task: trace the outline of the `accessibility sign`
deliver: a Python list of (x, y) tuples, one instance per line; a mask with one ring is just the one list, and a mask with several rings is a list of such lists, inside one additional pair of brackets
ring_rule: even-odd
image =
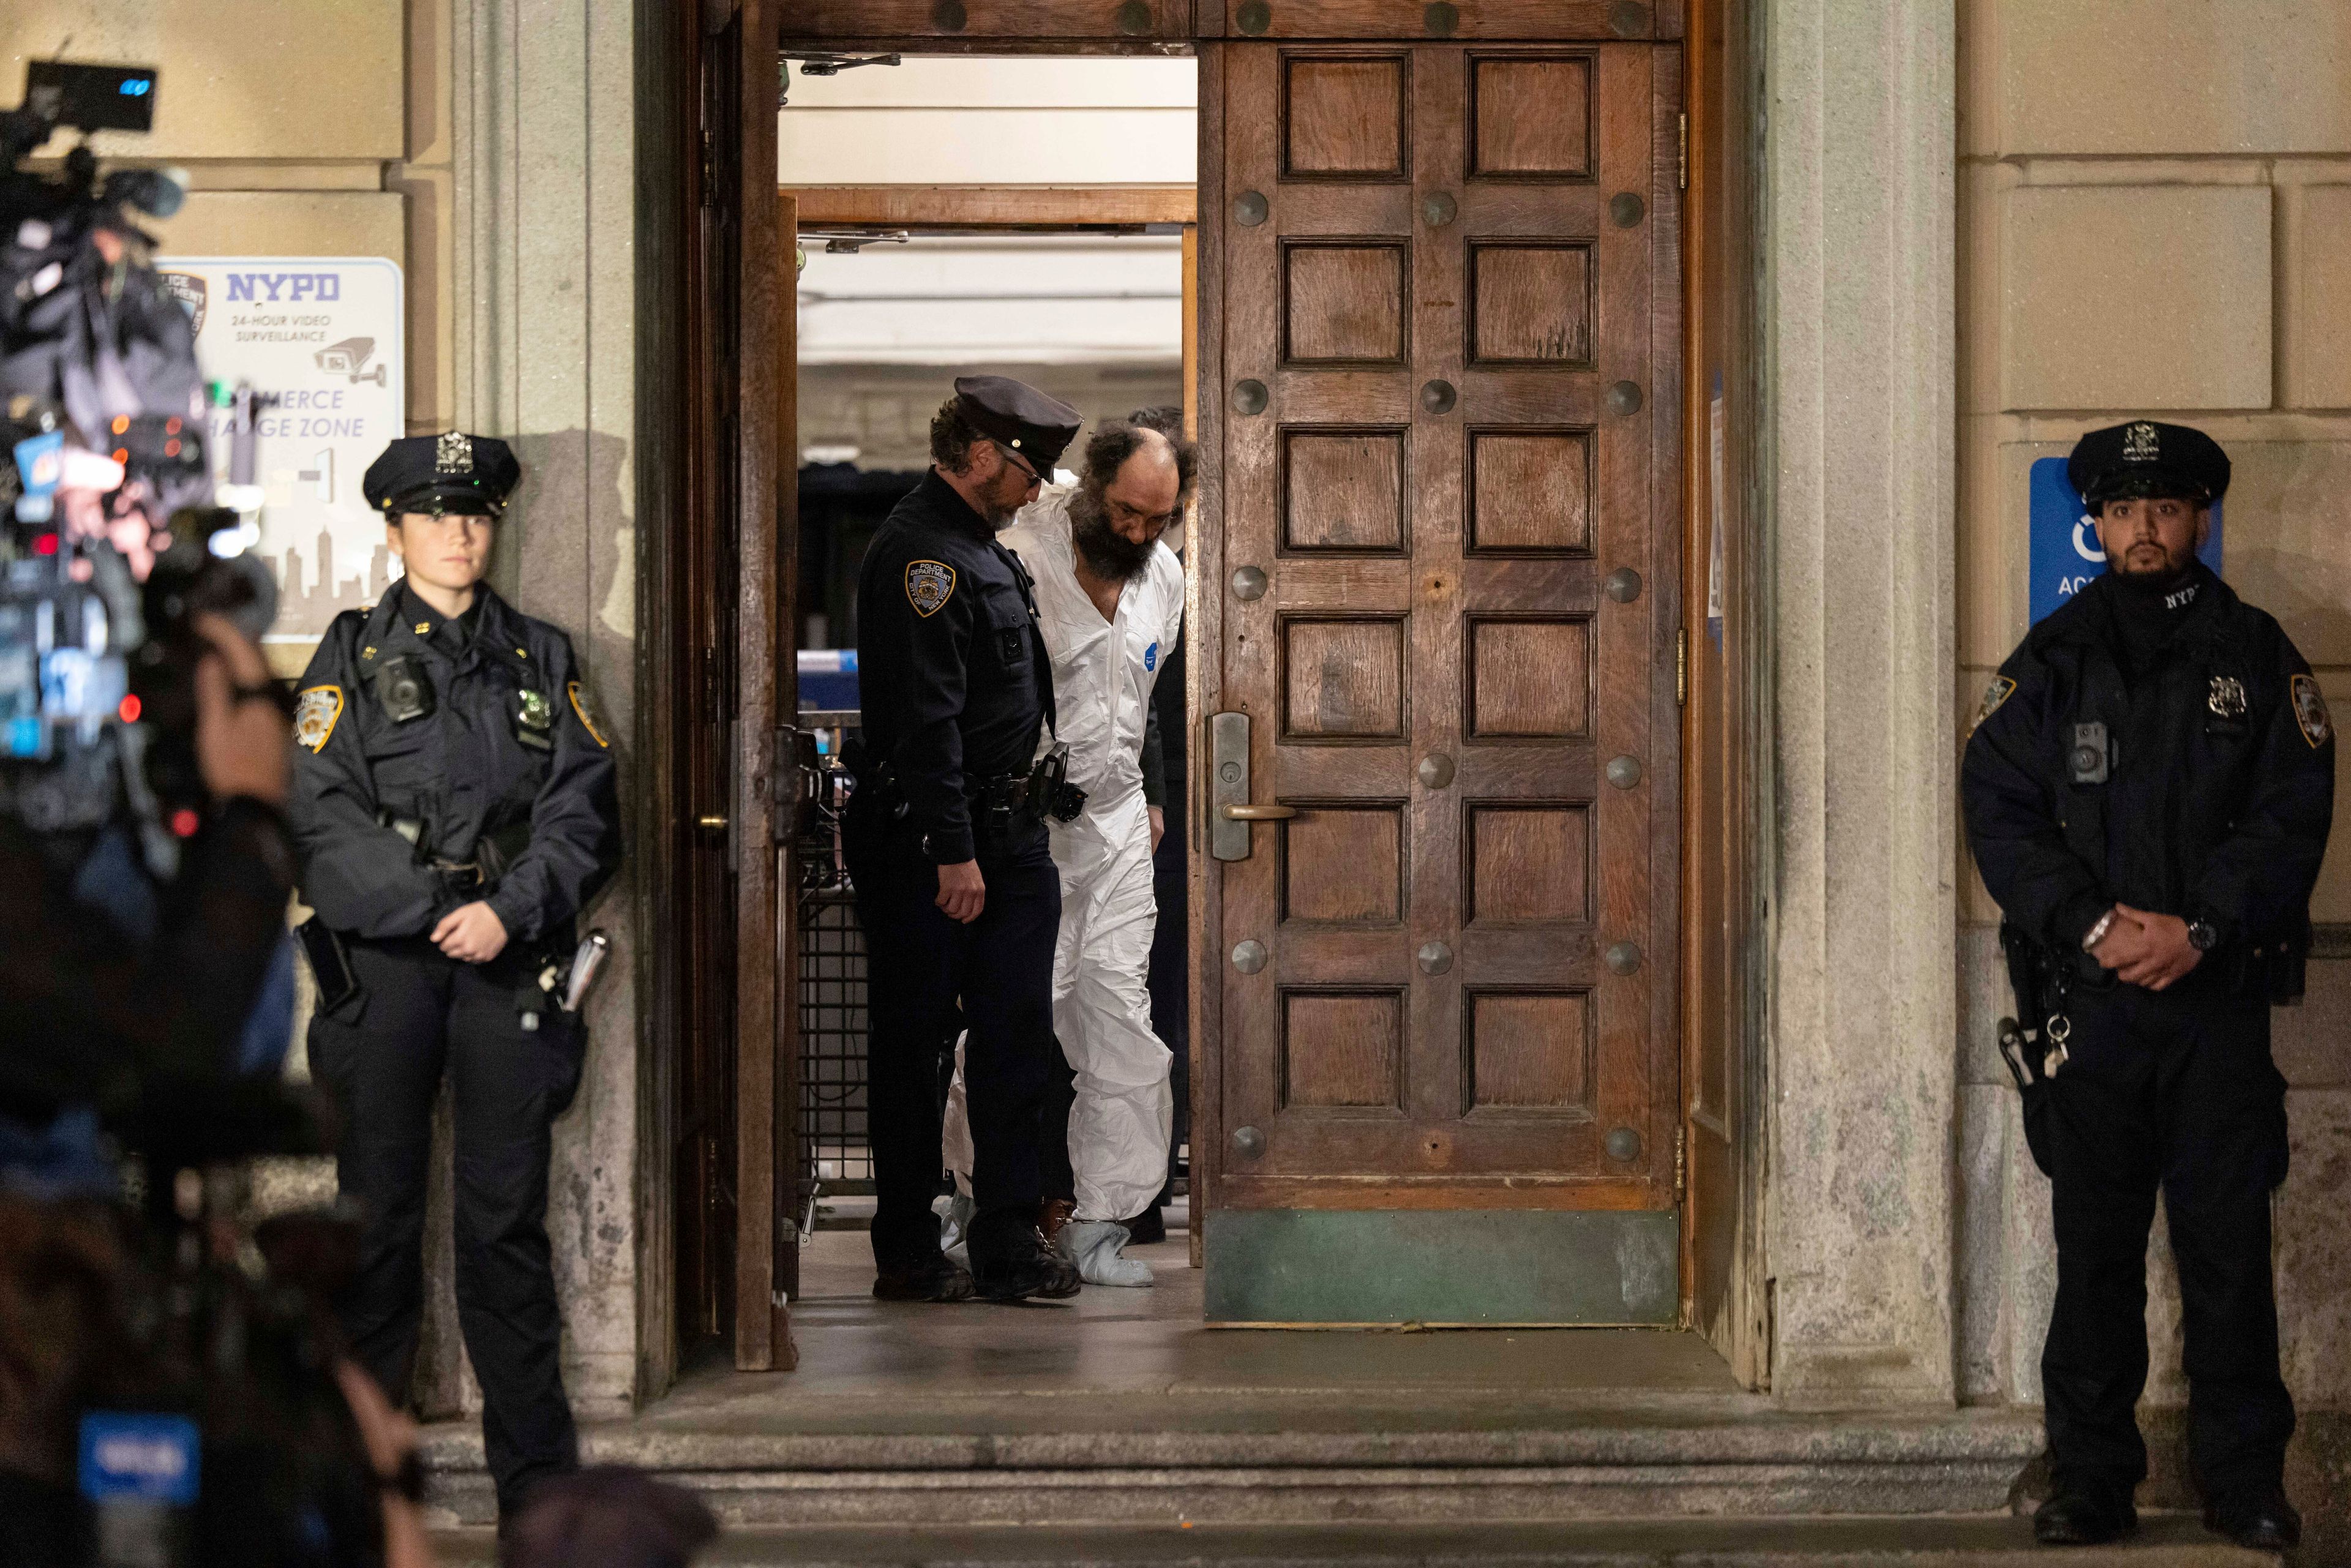
[[(2087, 583), (2109, 570), (2087, 507), (2067, 476), (2067, 459), (2051, 455), (2035, 460), (2030, 468), (2030, 525), (2029, 604), (2031, 622), (2036, 624)], [(2199, 557), (2216, 575), (2222, 571), (2222, 507), (2217, 503), (2212, 507), (2210, 533)]]

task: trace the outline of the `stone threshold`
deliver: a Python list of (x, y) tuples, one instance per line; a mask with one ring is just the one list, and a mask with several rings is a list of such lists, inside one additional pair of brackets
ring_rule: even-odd
[[(1188, 1411), (1181, 1428), (1063, 1427), (1041, 1418), (1015, 1432), (926, 1423), (928, 1430), (780, 1429), (736, 1430), (672, 1426), (656, 1416), (582, 1429), (586, 1461), (639, 1466), (696, 1489), (730, 1525), (1079, 1524), (1112, 1517), (1137, 1525), (1544, 1521), (1722, 1516), (1990, 1514), (2005, 1509), (2017, 1479), (2043, 1442), (2033, 1412), (1791, 1413), (1762, 1411), (1740, 1398), (1709, 1417), (1692, 1408), (1562, 1412), (1497, 1409), (1489, 1402), (1428, 1409), (1311, 1410), (1288, 1424), (1258, 1410)], [(430, 1500), (447, 1522), (486, 1523), (493, 1511), (476, 1427), (452, 1423), (427, 1429)]]
[[(1562, 1524), (1200, 1526), (1135, 1525), (746, 1528), (729, 1531), (697, 1561), (705, 1566), (792, 1563), (801, 1568), (945, 1568), (948, 1564), (987, 1564), (990, 1568), (1123, 1568), (1127, 1565), (1215, 1563), (1238, 1568), (2046, 1568), (2052, 1555), (2032, 1542), (2029, 1521), (2005, 1516), (1983, 1518), (1615, 1521)], [(2065, 1568), (2269, 1568), (2276, 1558), (2237, 1549), (2210, 1537), (2191, 1517), (2151, 1515), (2131, 1542), (2064, 1552)], [(484, 1568), (496, 1562), (495, 1540), (486, 1529), (443, 1531), (434, 1542), (445, 1568)]]

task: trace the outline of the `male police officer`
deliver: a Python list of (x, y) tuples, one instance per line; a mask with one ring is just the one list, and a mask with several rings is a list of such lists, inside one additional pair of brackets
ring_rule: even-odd
[(455, 434), (395, 440), (365, 474), (363, 494), (383, 515), (405, 574), (371, 610), (340, 614), (315, 653), (298, 697), (291, 821), (301, 862), (301, 894), (340, 943), (313, 943), (314, 960), (340, 946), (351, 985), (325, 973), (308, 1041), (314, 1076), (332, 1092), (342, 1118), (339, 1184), (367, 1210), (360, 1269), (342, 1312), (356, 1355), (397, 1402), (407, 1393), (421, 1312), (421, 1249), (433, 1111), (445, 1066), (455, 1087), (456, 1293), (464, 1337), (484, 1394), (484, 1437), (502, 1513), (511, 1513), (532, 1481), (577, 1464), (573, 1422), (560, 1382), (559, 1312), (544, 1223), (551, 1121), (569, 1104), (581, 1073), (584, 1031), (559, 994), (573, 947), (573, 917), (616, 869), (620, 847), (613, 761), (564, 633), (513, 610), (483, 582), (494, 528), (520, 470), (505, 442)]
[(1962, 766), (1966, 817), (1976, 862), (2037, 977), (2031, 1003), (2056, 1040), (2039, 1131), (2053, 1186), (2060, 1281), (2042, 1363), (2055, 1491), (2036, 1515), (2036, 1535), (2051, 1544), (2105, 1542), (2135, 1528), (2132, 1493), (2147, 1465), (2133, 1411), (2147, 1375), (2144, 1250), (2160, 1186), (2180, 1277), (2191, 1401), (2190, 1457), (2210, 1527), (2252, 1547), (2292, 1545), (2300, 1525), (2281, 1484), (2294, 1410), (2280, 1375), (2271, 1266), (2270, 1194), (2286, 1170), (2284, 1083), (2269, 1057), (2269, 1005), (2298, 997), (2310, 934), (2307, 905), (2331, 824), (2335, 741), (2327, 709), (2306, 664), (2271, 616), (2244, 603), (2195, 558), (2231, 474), (2220, 447), (2195, 429), (2142, 422), (2090, 433), (2074, 450), (2068, 473), (2092, 509), (2110, 568), (2033, 630), (1986, 692)]
[[(1007, 377), (963, 377), (931, 424), (932, 471), (892, 512), (863, 557), (857, 607), (862, 738), (842, 844), (869, 948), (869, 1113), (878, 1199), (872, 1238), (882, 1299), (943, 1301), (1071, 1296), (1081, 1287), (1076, 1270), (1046, 1245), (1035, 1226), (1062, 1128), (1044, 1116), (1058, 1061), (1050, 991), (1061, 897), (1032, 771), (1040, 728), (1054, 719), (1050, 674), (1028, 574), (995, 536), (1036, 493), (1081, 423), (1075, 410)], [(968, 1274), (945, 1256), (932, 1204), (942, 1176), (943, 1058), (959, 1028), (964, 1030), (977, 1213), (967, 1233)]]

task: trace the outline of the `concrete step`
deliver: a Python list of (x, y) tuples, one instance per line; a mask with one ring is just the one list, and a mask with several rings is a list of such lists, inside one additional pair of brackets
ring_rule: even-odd
[[(1932, 1416), (1759, 1413), (1734, 1418), (1668, 1419), (1655, 1409), (1590, 1412), (1574, 1420), (1415, 1423), (1406, 1412), (1358, 1410), (1346, 1425), (1214, 1423), (1150, 1431), (1039, 1425), (1025, 1430), (926, 1430), (729, 1431), (669, 1429), (639, 1422), (586, 1428), (582, 1445), (588, 1462), (635, 1465), (696, 1489), (727, 1523), (742, 1525), (1082, 1525), (1112, 1517), (1137, 1527), (1441, 1523), (1727, 1516), (1984, 1514), (2004, 1509), (2019, 1474), (2042, 1445), (2038, 1419), (2002, 1412), (1952, 1412)], [(486, 1524), (495, 1514), (475, 1429), (450, 1424), (427, 1432), (428, 1499), (450, 1523)]]
[[(697, 1562), (706, 1566), (791, 1563), (804, 1568), (1181, 1568), (1214, 1563), (1224, 1568), (2044, 1568), (2058, 1561), (2066, 1568), (2273, 1568), (2277, 1558), (2236, 1548), (2206, 1533), (2191, 1517), (2155, 1515), (2130, 1542), (2053, 1554), (2034, 1545), (2028, 1521), (2013, 1517), (1622, 1521), (1539, 1524), (1196, 1526), (1136, 1524), (1027, 1527), (1005, 1525), (749, 1527), (731, 1530)], [(444, 1568), (475, 1568), (496, 1563), (495, 1540), (486, 1529), (444, 1532), (437, 1541)]]

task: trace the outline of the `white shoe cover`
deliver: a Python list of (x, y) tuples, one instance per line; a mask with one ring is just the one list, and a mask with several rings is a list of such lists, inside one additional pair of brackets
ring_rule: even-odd
[(1156, 1281), (1149, 1266), (1141, 1260), (1124, 1257), (1121, 1251), (1130, 1239), (1126, 1228), (1113, 1222), (1072, 1220), (1064, 1225), (1055, 1239), (1056, 1249), (1077, 1265), (1081, 1278), (1087, 1284), (1137, 1288), (1153, 1286)]
[(971, 1196), (959, 1192), (951, 1200), (946, 1213), (942, 1220), (940, 1247), (943, 1251), (952, 1250), (967, 1239), (975, 1211), (975, 1201)]

